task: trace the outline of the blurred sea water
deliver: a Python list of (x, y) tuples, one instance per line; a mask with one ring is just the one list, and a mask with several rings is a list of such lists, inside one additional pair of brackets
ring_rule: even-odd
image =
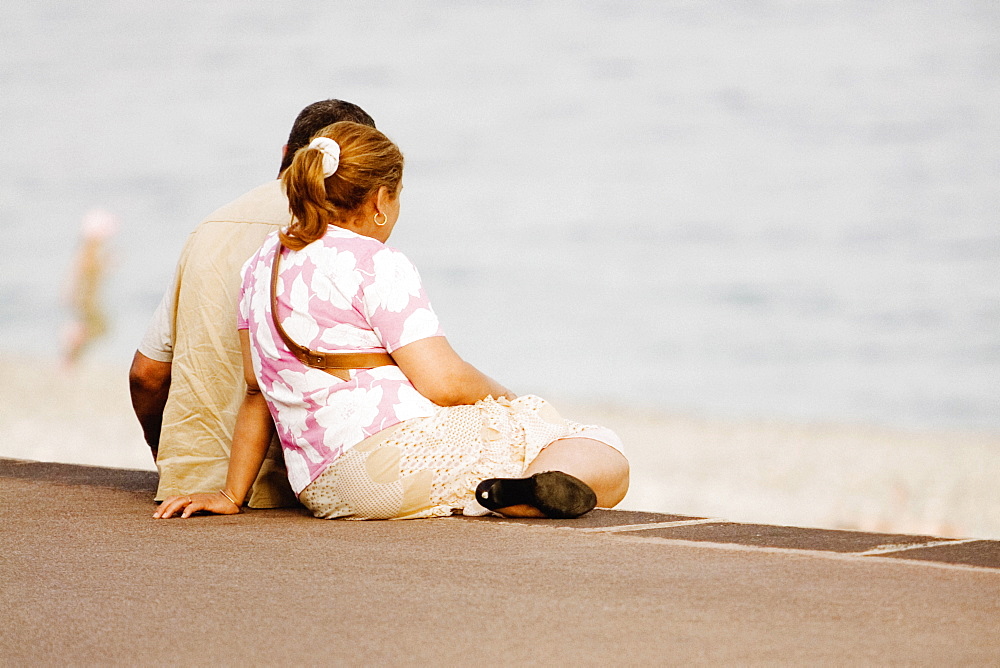
[(84, 212), (102, 205), (122, 220), (104, 295), (114, 329), (92, 354), (101, 361), (127, 363), (168, 281), (186, 235), (213, 209), (275, 175), (284, 138), (298, 109), (319, 98), (338, 97), (360, 103), (407, 155), (402, 217), (391, 242), (415, 260), (453, 344), (466, 358), (515, 390), (574, 400), (709, 416), (1000, 432), (1000, 6), (992, 2), (611, 2), (277, 2), (145, 3), (6, 0), (0, 11), (0, 222), (7, 256), (0, 266), (0, 351), (57, 358), (67, 311), (62, 299)]

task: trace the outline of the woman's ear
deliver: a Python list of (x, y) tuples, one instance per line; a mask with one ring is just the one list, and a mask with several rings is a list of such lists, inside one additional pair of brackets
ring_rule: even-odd
[(375, 203), (377, 213), (383, 214), (387, 213), (389, 205), (393, 198), (392, 195), (386, 186), (380, 186), (377, 195)]

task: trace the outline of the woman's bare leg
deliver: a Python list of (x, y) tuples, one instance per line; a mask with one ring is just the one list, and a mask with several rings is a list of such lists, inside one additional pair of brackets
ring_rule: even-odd
[[(576, 477), (592, 488), (596, 495), (598, 507), (611, 508), (618, 504), (629, 490), (629, 465), (627, 460), (619, 451), (604, 443), (592, 439), (571, 437), (557, 440), (543, 449), (529, 465), (525, 472), (525, 478), (543, 471), (560, 471)], [(521, 505), (499, 509), (500, 514), (512, 517), (545, 517), (540, 511), (531, 506)]]

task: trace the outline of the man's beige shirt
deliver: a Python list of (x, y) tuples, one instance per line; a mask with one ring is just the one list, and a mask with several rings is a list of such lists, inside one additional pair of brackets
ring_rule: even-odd
[[(251, 191), (210, 215), (192, 232), (182, 252), (171, 288), (167, 292), (138, 350), (149, 358), (171, 363), (171, 382), (163, 419), (157, 461), (160, 476), (156, 499), (161, 501), (168, 496), (217, 491), (224, 486), (236, 416), (245, 392), (241, 350), (236, 327), (237, 302), (241, 283), (240, 269), (268, 234), (290, 222), (288, 203), (278, 179)], [(275, 439), (249, 497), (249, 506), (260, 508), (285, 506), (297, 503), (288, 483), (280, 447)]]

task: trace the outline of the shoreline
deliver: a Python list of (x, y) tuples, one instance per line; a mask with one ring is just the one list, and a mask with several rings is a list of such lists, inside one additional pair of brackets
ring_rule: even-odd
[[(1000, 476), (1000, 433), (901, 430), (874, 426), (723, 420), (612, 406), (590, 406), (547, 397), (566, 418), (607, 426), (623, 437), (632, 466), (632, 488), (619, 508), (795, 526), (962, 537), (1000, 538), (1000, 491), (994, 483)], [(0, 370), (6, 380), (0, 391), (5, 410), (0, 418), (0, 457), (143, 470), (156, 470), (130, 407), (126, 367), (86, 361), (66, 372), (55, 361), (32, 361), (0, 353)]]

